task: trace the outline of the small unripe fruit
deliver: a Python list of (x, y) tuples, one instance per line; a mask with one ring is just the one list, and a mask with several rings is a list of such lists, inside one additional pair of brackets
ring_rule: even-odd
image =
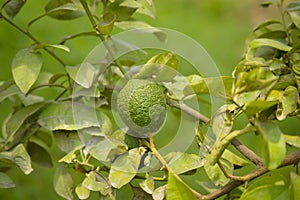
[(163, 124), (165, 120), (166, 116), (166, 100), (164, 92), (165, 88), (161, 85), (155, 82), (149, 81), (150, 80), (130, 79), (118, 95), (117, 100), (118, 111), (124, 123), (133, 131), (142, 137), (147, 137), (151, 133), (158, 131)]

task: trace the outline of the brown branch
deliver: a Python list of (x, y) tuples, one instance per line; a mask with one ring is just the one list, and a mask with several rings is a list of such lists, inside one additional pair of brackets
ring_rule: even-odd
[[(209, 199), (215, 199), (222, 196), (223, 195), (228, 193), (235, 188), (243, 184), (246, 181), (234, 180), (226, 185), (220, 189), (213, 192), (207, 195), (202, 197), (202, 199), (208, 200)], [(300, 150), (297, 151), (292, 153), (286, 156), (282, 163), (281, 164), (278, 168), (281, 168), (289, 165), (293, 165), (299, 163), (300, 161)], [(259, 177), (260, 176), (268, 172), (269, 171), (267, 168), (261, 167), (259, 168), (245, 176), (246, 177), (247, 175), (247, 180), (249, 181)]]
[(261, 167), (263, 164), (263, 159), (257, 155), (250, 149), (248, 148), (244, 145), (238, 140), (236, 138), (232, 140), (231, 143), (234, 147), (248, 159), (252, 162), (259, 167)]

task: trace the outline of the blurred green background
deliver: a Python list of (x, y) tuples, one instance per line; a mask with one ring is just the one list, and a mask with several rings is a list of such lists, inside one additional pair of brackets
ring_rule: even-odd
[[(273, 10), (268, 10), (264, 9), (259, 6), (259, 0), (180, 0), (154, 0), (157, 10), (157, 20), (145, 19), (150, 23), (156, 26), (174, 29), (187, 35), (199, 42), (208, 52), (216, 63), (223, 75), (230, 75), (234, 67), (240, 60), (244, 51), (245, 41), (256, 24), (278, 14)], [(41, 168), (34, 165), (35, 171), (29, 176), (24, 175), (18, 170), (11, 170), (9, 173), (18, 187), (11, 189), (0, 189), (0, 199), (18, 200), (19, 199), (25, 200), (40, 199), (50, 200), (55, 199), (61, 199), (54, 191), (52, 184), (54, 170)], [(92, 30), (86, 16), (72, 21), (59, 21), (45, 17), (33, 25), (30, 30), (39, 40), (50, 44), (54, 44), (60, 42), (63, 36), (84, 31)], [(11, 26), (0, 20), (0, 60), (1, 66), (0, 81), (9, 79), (12, 77), (10, 68), (12, 60), (15, 55), (20, 49), (29, 47), (32, 43), (30, 40)], [(67, 64), (72, 65), (80, 63), (99, 42), (98, 38), (88, 37), (84, 37), (66, 43), (71, 49), (71, 53), (57, 52)], [(29, 20), (42, 14), (48, 1), (43, 1), (29, 0), (14, 21), (21, 26), (25, 28)], [(43, 71), (56, 72), (65, 71), (54, 59), (43, 53), (44, 60)], [(4, 101), (0, 106), (1, 110), (0, 121), (2, 121), (9, 109)]]

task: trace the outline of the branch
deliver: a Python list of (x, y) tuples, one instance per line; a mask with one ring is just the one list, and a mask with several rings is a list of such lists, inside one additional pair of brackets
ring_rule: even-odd
[(118, 61), (115, 57), (113, 52), (107, 43), (106, 40), (99, 30), (98, 27), (98, 26), (87, 4), (86, 0), (80, 0), (80, 2), (84, 9), (92, 25), (95, 30), (97, 35), (103, 43), (111, 58), (116, 64), (119, 69), (125, 77), (127, 79), (129, 79), (129, 77), (127, 77), (126, 72), (123, 67)]
[(256, 165), (260, 167), (261, 166), (263, 165), (263, 161), (262, 158), (255, 154), (252, 150), (248, 148), (244, 145), (238, 140), (236, 138), (232, 140), (231, 143), (234, 147), (248, 159)]
[[(24, 34), (28, 37), (34, 42), (38, 45), (41, 45), (41, 41), (40, 43), (29, 31), (24, 30), (8, 18), (7, 19), (4, 15), (0, 15), (0, 19), (1, 18), (9, 24), (18, 30), (22, 33)], [(66, 66), (66, 64), (55, 54), (46, 47), (42, 47), (42, 49), (43, 49), (50, 55), (60, 63), (61, 65)]]
[(197, 111), (191, 108), (183, 103), (179, 103), (176, 101), (169, 99), (167, 99), (167, 101), (168, 105), (179, 109), (183, 111), (196, 119), (197, 119), (205, 123), (207, 123), (211, 120), (210, 119)]
[[(236, 188), (244, 183), (244, 181), (236, 180), (229, 183), (220, 189), (213, 192), (208, 195), (202, 197), (202, 199), (208, 200), (209, 199), (215, 199), (222, 196), (223, 195), (228, 193), (235, 188)], [(300, 162), (300, 150), (297, 151), (292, 153), (286, 156), (285, 158), (279, 167), (280, 168), (290, 165), (292, 165), (296, 164)], [(268, 172), (269, 171), (267, 168), (261, 167), (245, 176), (249, 177), (248, 178), (248, 181), (252, 180)]]
[(85, 36), (97, 36), (97, 34), (93, 31), (89, 31), (87, 32), (83, 32), (79, 33), (66, 36), (65, 36), (59, 44), (63, 44), (61, 45), (65, 44), (68, 40), (74, 39), (78, 37)]

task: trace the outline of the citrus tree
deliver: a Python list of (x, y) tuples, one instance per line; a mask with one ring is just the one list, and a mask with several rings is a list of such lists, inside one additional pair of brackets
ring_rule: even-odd
[[(298, 163), (300, 159), (300, 133), (282, 131), (283, 121), (299, 128), (300, 52), (300, 1), (290, 1), (278, 0), (262, 3), (262, 7), (271, 7), (280, 11), (280, 20), (268, 20), (255, 27), (248, 41), (245, 53), (230, 77), (218, 75), (214, 63), (205, 51), (190, 38), (172, 30), (156, 28), (136, 18), (156, 18), (155, 7), (152, 0), (49, 0), (42, 13), (29, 21), (25, 28), (15, 23), (14, 18), (20, 11), (31, 12), (30, 8), (26, 8), (26, 0), (5, 0), (1, 2), (0, 21), (8, 24), (31, 40), (31, 45), (20, 49), (12, 61), (12, 79), (0, 82), (0, 102), (7, 102), (13, 109), (2, 123), (0, 143), (0, 188), (15, 187), (14, 178), (7, 175), (9, 169), (17, 167), (28, 176), (33, 171), (32, 162), (45, 167), (55, 167), (54, 188), (58, 195), (66, 199), (89, 199), (93, 192), (99, 199), (221, 199), (300, 199), (300, 178), (298, 172)], [(49, 44), (38, 39), (32, 30), (34, 24), (47, 17), (62, 20), (73, 20), (80, 17), (88, 19), (90, 29), (64, 36), (59, 43)], [(68, 58), (60, 52), (70, 52), (72, 41), (86, 36), (100, 38), (94, 50), (79, 63), (67, 64)], [(47, 65), (42, 57), (48, 54), (64, 68), (64, 73), (50, 73), (41, 66)], [(64, 155), (60, 157), (49, 150), (54, 142)], [(184, 70), (192, 65), (195, 73), (186, 74)], [(116, 28), (125, 32), (111, 34)], [(5, 47), (1, 47), (1, 52), (5, 52)]]

